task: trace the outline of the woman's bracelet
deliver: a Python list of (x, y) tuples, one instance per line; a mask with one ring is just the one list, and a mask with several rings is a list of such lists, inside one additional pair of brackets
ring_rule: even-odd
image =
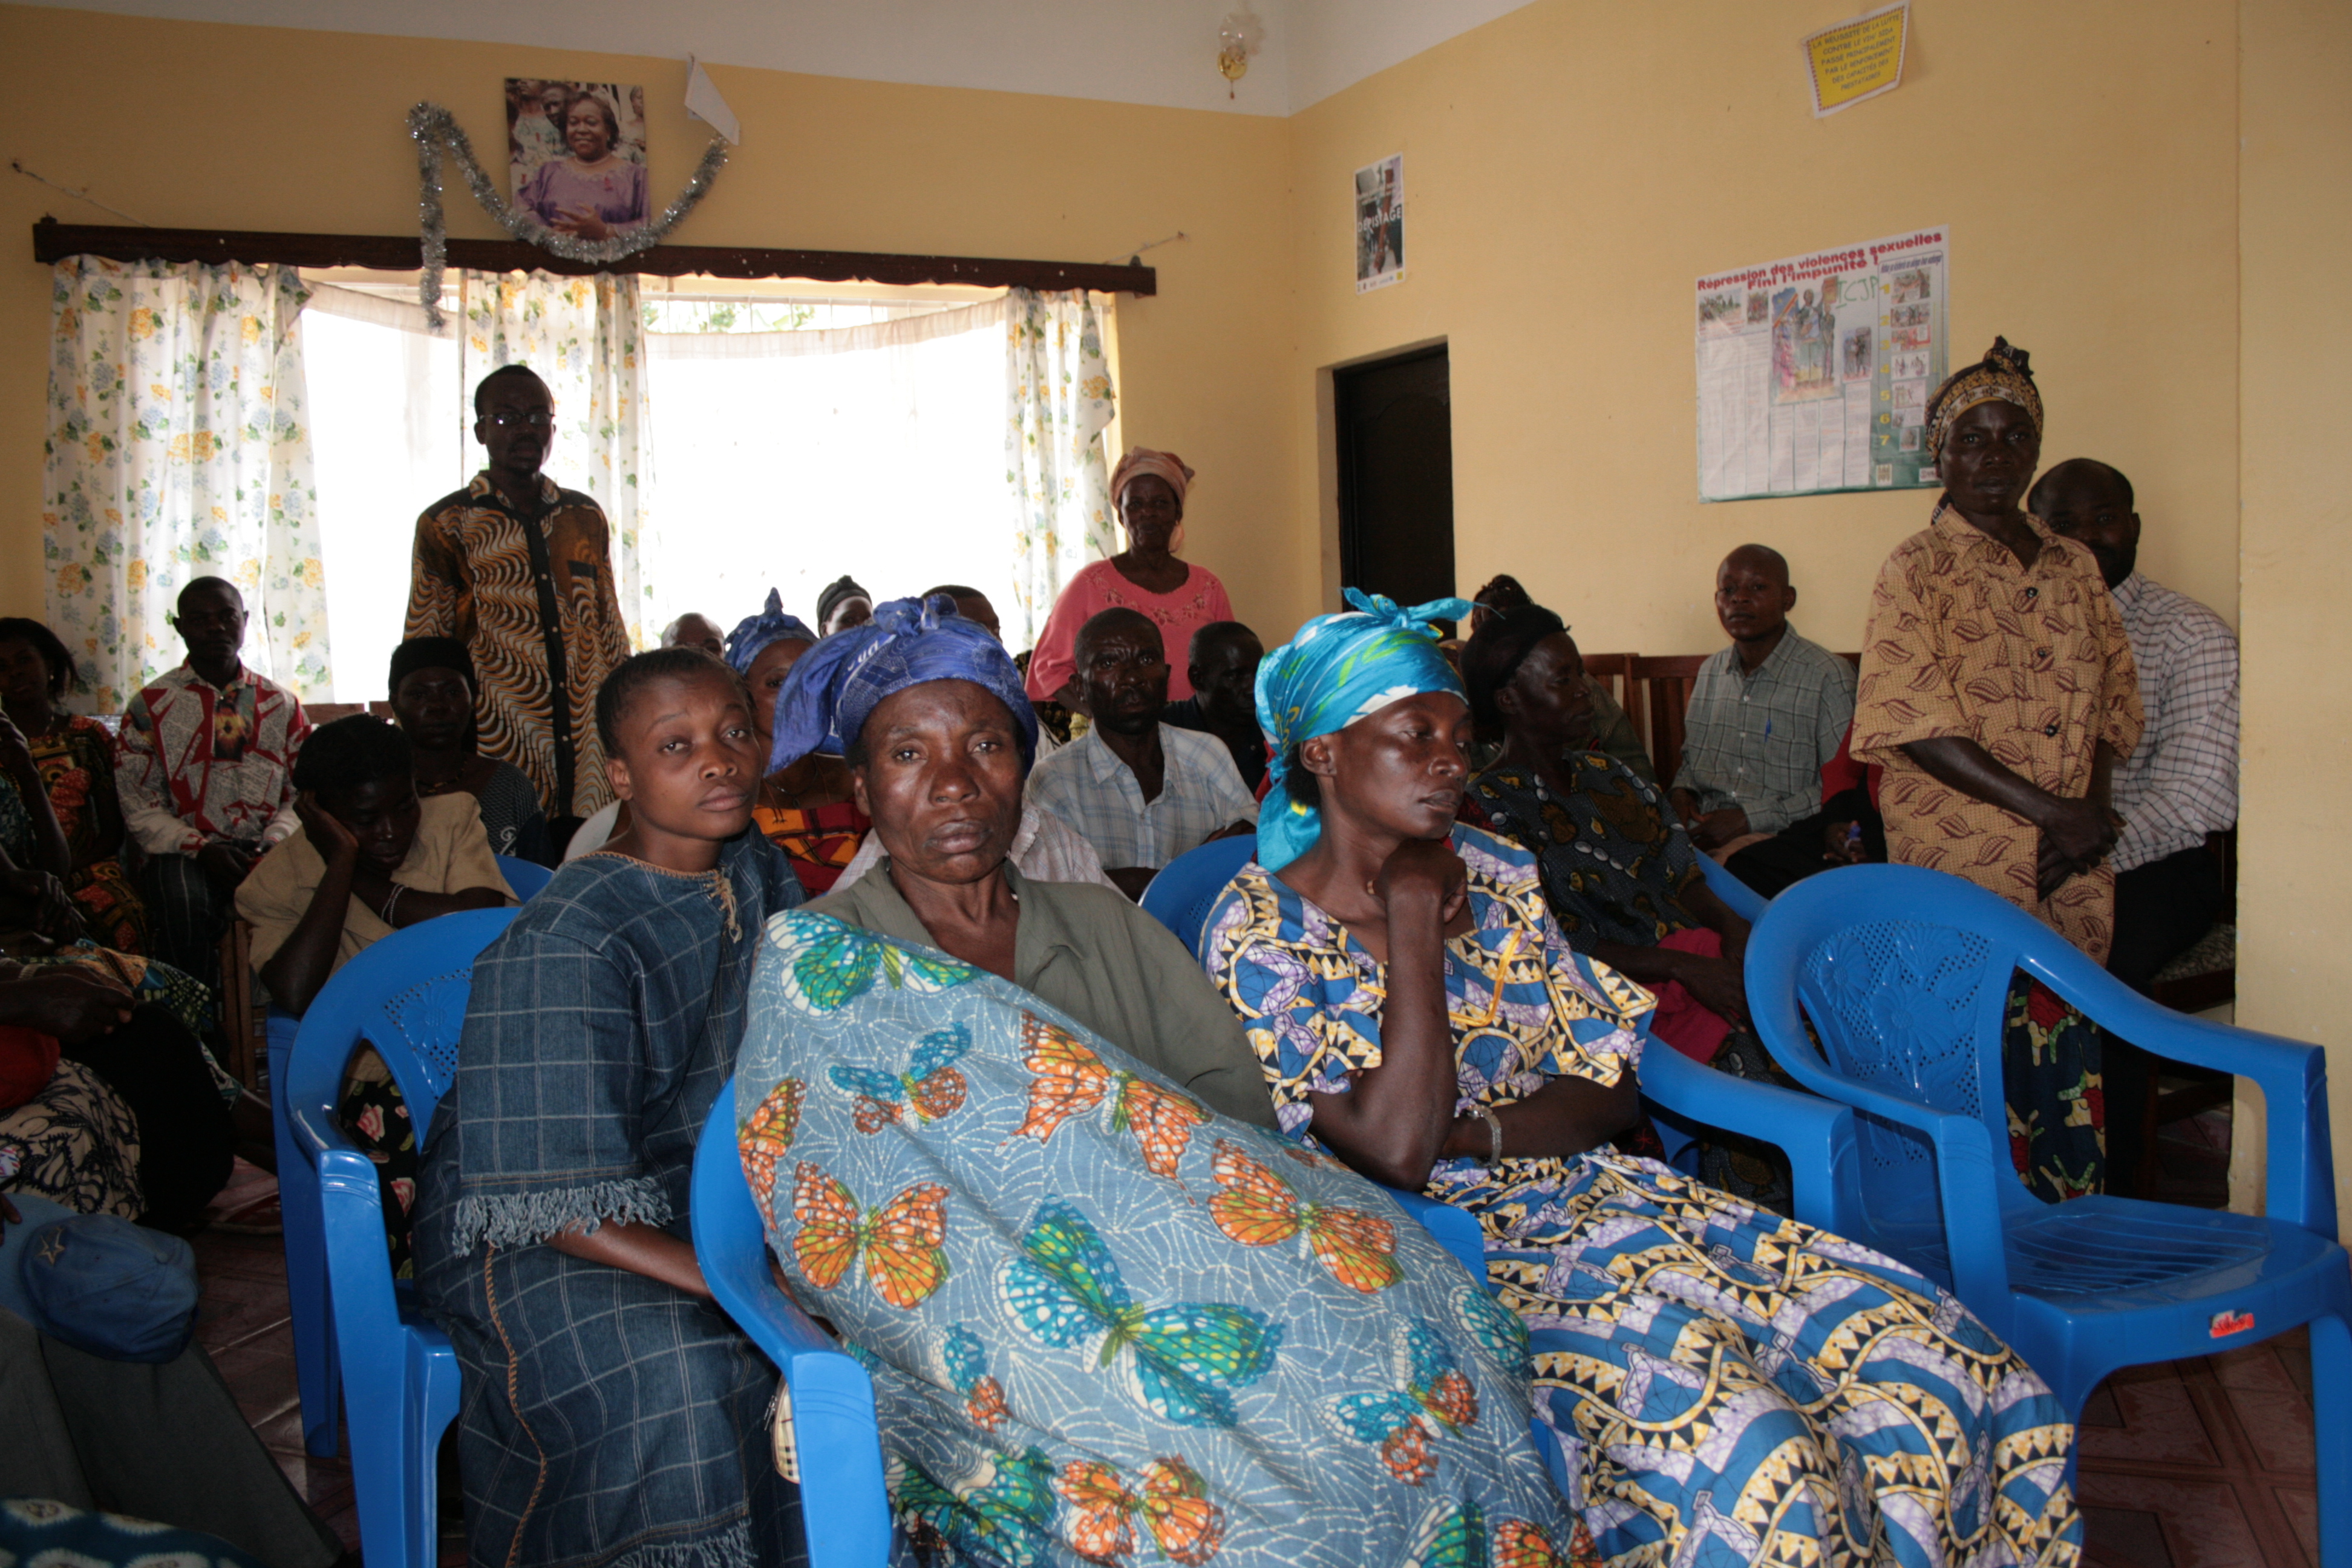
[(394, 913), (401, 895), (407, 889), (406, 885), (394, 882), (391, 892), (387, 897), (379, 912), (380, 916), (388, 926), (394, 924)]
[(1475, 1104), (1471, 1107), (1472, 1112), (1486, 1122), (1490, 1137), (1490, 1152), (1484, 1163), (1490, 1168), (1498, 1166), (1503, 1157), (1504, 1130), (1499, 1118), (1493, 1109), (1484, 1104)]

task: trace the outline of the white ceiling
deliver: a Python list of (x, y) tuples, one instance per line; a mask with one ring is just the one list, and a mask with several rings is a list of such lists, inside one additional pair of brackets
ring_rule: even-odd
[(45, 0), (66, 8), (193, 20), (527, 45), (678, 58), (692, 53), (707, 62), (912, 84), (975, 88), (1276, 116), (1287, 115), (1437, 44), (1527, 4), (1530, 0), (1255, 0), (1266, 41), (1231, 98), (1215, 68), (1218, 24), (1243, 0)]

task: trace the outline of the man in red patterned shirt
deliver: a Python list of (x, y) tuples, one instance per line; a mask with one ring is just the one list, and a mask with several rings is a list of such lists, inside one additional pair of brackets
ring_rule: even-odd
[(127, 830), (147, 855), (142, 886), (152, 921), (153, 955), (218, 989), (217, 945), (234, 915), (234, 894), (258, 855), (299, 829), (290, 775), (294, 755), (312, 728), (298, 700), (281, 687), (243, 667), (239, 656), (248, 620), (242, 596), (233, 584), (216, 577), (199, 577), (182, 590), (173, 625), (188, 649), (186, 661), (142, 690), (128, 707), (118, 742), (117, 784)]

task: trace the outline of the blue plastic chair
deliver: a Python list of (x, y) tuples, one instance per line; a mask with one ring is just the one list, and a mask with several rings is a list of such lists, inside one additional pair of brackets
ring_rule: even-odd
[(1255, 855), (1256, 836), (1253, 833), (1206, 842), (1179, 857), (1160, 869), (1147, 887), (1139, 902), (1141, 907), (1199, 954), (1204, 921), (1225, 887)]
[[(331, 1370), (352, 1409), (364, 1415), (348, 1426), (362, 1555), (381, 1568), (434, 1568), (438, 1557), (436, 1450), (458, 1406), (460, 1374), (449, 1342), (393, 1279), (375, 1165), (343, 1132), (336, 1110), (349, 1056), (362, 1041), (373, 1046), (394, 1074), (420, 1142), (452, 1078), (475, 958), (512, 920), (515, 910), (505, 909), (451, 914), (396, 931), (352, 959), (327, 983), (301, 1021), (277, 1090), (295, 1158), (280, 1169), (280, 1191), (293, 1291), (299, 1234), (306, 1227), (322, 1259)], [(330, 1415), (325, 1441), (332, 1452), (332, 1383), (320, 1392)], [(305, 1386), (306, 1438), (319, 1450), (309, 1428), (312, 1407)], [(299, 1374), (303, 1315), (296, 1310)]]
[(552, 878), (553, 871), (528, 859), (499, 854), (496, 858), (499, 870), (518, 900), (527, 900), (546, 887)]
[(273, 1004), (266, 1010), (265, 1038), (292, 1334), (305, 1447), (310, 1455), (330, 1458), (340, 1454), (340, 1383), (336, 1373), (331, 1316), (327, 1303), (324, 1241), (319, 1226), (317, 1173), (299, 1151), (289, 1117), (286, 1089), (292, 1053), (302, 1022)]
[(778, 1287), (770, 1268), (763, 1223), (744, 1174), (737, 1138), (734, 1079), (729, 1078), (697, 1141), (689, 1198), (692, 1238), (698, 1264), (717, 1302), (780, 1370), (789, 1399), (799, 1468), (803, 1521), (811, 1568), (878, 1568), (888, 1560), (892, 1534), (872, 1385), (868, 1373)]
[[(2336, 1222), (2323, 1054), (2319, 1047), (2181, 1016), (2136, 994), (2040, 922), (1969, 881), (1916, 867), (1848, 867), (1799, 882), (1774, 899), (1747, 950), (1747, 990), (1757, 1026), (1778, 1061), (1804, 1085), (1858, 1110), (1862, 1158), (1842, 1234), (1885, 1251), (1946, 1284), (2046, 1379), (2073, 1415), (2106, 1374), (2125, 1366), (2235, 1348), (2308, 1323), (2313, 1363), (2324, 1564), (2352, 1568), (2352, 1258), (2334, 1239)], [(2002, 1013), (2013, 970), (2035, 978), (2116, 1034), (2159, 1056), (2251, 1078), (2263, 1091), (2269, 1163), (2265, 1217), (2257, 1218), (2104, 1195), (2049, 1205), (2028, 1192), (2011, 1162), (2001, 1068)]]

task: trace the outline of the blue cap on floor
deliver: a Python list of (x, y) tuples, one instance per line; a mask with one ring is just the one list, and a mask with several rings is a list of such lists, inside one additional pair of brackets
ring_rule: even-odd
[(41, 1225), (9, 1244), (23, 1250), (16, 1261), (34, 1327), (65, 1344), (108, 1359), (154, 1363), (169, 1362), (182, 1353), (192, 1335), (200, 1290), (192, 1249), (184, 1240), (113, 1216), (77, 1215)]

